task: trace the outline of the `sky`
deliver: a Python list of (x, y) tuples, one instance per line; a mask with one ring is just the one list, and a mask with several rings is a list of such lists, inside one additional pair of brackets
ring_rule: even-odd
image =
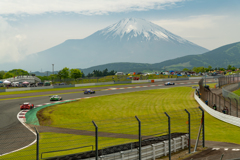
[[(57, 45), (68, 39), (82, 39), (124, 18), (141, 18), (152, 22), (166, 29), (171, 32), (196, 44), (211, 50), (224, 45), (240, 41), (240, 0), (130, 0), (49, 0), (0, 0), (0, 66), (4, 66), (5, 63), (12, 63), (17, 62), (23, 59), (28, 55), (42, 51)], [(7, 70), (12, 68), (0, 68), (1, 69)]]

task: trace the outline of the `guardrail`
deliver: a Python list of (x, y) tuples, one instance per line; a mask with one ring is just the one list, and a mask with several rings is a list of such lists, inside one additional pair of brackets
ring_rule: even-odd
[(207, 105), (195, 94), (194, 93), (194, 97), (195, 99), (204, 110), (214, 117), (220, 120), (233, 125), (240, 127), (240, 118), (225, 114), (222, 113), (213, 109)]
[[(142, 147), (141, 148), (141, 154), (144, 159), (155, 159), (163, 156), (167, 156), (169, 152), (168, 143), (169, 143), (168, 141), (164, 141), (159, 143), (158, 143)], [(111, 154), (100, 156), (100, 159), (103, 160), (112, 160), (114, 157), (114, 160), (132, 160), (139, 159), (138, 152), (139, 152), (139, 148), (135, 148), (135, 149), (124, 151), (119, 152)], [(172, 152), (176, 152), (180, 150), (184, 149), (188, 147), (188, 134), (182, 136), (181, 137), (173, 138), (171, 142), (171, 150)], [(92, 158), (88, 158), (84, 160), (95, 160), (96, 158), (94, 157)]]

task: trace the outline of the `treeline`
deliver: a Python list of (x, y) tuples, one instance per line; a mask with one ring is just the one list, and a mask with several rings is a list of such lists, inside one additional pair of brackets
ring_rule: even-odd
[(193, 67), (192, 69), (184, 68), (183, 71), (193, 71), (197, 73), (201, 72), (202, 73), (212, 71), (216, 70), (214, 71), (235, 71), (237, 68), (233, 66), (229, 65), (228, 66), (227, 68), (219, 68), (221, 67), (216, 68), (212, 68), (212, 66), (204, 67)]
[(85, 77), (85, 75), (81, 70), (77, 69), (70, 69), (66, 67), (65, 67), (56, 74), (51, 74), (48, 76), (36, 76), (42, 80), (40, 81), (47, 81), (56, 80), (56, 79), (61, 81), (62, 80), (71, 78), (76, 80), (81, 78), (90, 77), (101, 77), (111, 75), (115, 75), (116, 72), (113, 70), (109, 72), (108, 69), (103, 70), (103, 71), (98, 70), (94, 70), (92, 73), (88, 73)]
[(111, 75), (115, 75), (116, 72), (114, 70), (110, 71), (108, 71), (107, 67), (106, 69), (102, 71), (98, 70), (93, 70), (93, 72), (92, 73), (88, 73), (86, 77), (101, 77)]
[(16, 76), (24, 75), (28, 75), (30, 74), (26, 71), (21, 69), (14, 69), (7, 72), (3, 71), (0, 71), (0, 79), (5, 79), (10, 78)]

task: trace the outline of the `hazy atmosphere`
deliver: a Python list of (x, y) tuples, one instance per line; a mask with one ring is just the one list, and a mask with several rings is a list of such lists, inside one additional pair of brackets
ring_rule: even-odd
[[(33, 1), (23, 0), (21, 2), (16, 0), (1, 0), (0, 3), (0, 65), (1, 69), (7, 70), (14, 69), (4, 63), (14, 63), (24, 59), (26, 55), (37, 53), (57, 45), (69, 39), (82, 39), (96, 32), (125, 18), (131, 18), (131, 17), (144, 19), (158, 25), (171, 32), (206, 49), (211, 50), (226, 44), (234, 43), (239, 41), (240, 34), (239, 30), (240, 26), (240, 9), (240, 1), (236, 0), (171, 0), (152, 0), (144, 1), (134, 0), (130, 2), (126, 0), (109, 1), (101, 0), (91, 0), (85, 1), (71, 0), (67, 1), (61, 0), (52, 1), (44, 0), (37, 0)], [(56, 65), (56, 70), (62, 69)], [(79, 68), (84, 68), (85, 66), (78, 65)], [(51, 64), (48, 69), (51, 70)]]

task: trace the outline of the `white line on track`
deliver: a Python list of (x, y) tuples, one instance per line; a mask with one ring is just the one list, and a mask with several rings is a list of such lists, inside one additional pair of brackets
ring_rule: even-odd
[[(0, 157), (5, 155), (19, 151), (32, 145), (35, 143), (36, 143), (36, 138), (33, 142), (26, 146), (16, 150), (6, 153), (0, 155)], [(28, 129), (36, 136), (36, 133), (34, 132), (26, 125), (25, 124), (23, 121), (23, 117), (22, 120), (19, 118), (20, 113), (22, 113), (22, 111), (20, 111), (17, 115), (17, 117), (19, 121), (20, 122)]]

